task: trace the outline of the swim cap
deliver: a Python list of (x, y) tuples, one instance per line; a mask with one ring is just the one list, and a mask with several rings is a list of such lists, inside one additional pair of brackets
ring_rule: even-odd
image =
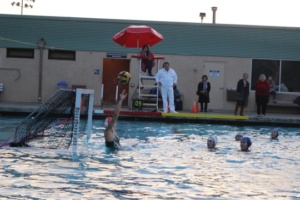
[(213, 135), (211, 136), (209, 136), (208, 140), (210, 140), (214, 141), (215, 145), (218, 143), (217, 136)]
[(278, 129), (274, 129), (270, 132), (272, 133), (276, 133), (276, 136), (271, 138), (275, 139), (279, 136), (279, 132)]
[(243, 137), (241, 141), (243, 141), (247, 142), (247, 146), (250, 147), (252, 144), (251, 139), (248, 137)]
[(243, 135), (242, 133), (237, 133), (235, 136), (235, 140), (237, 141), (241, 141), (239, 140), (238, 139), (239, 135), (242, 139)]
[(104, 122), (104, 126), (106, 129), (108, 125), (112, 120), (114, 118), (110, 117), (106, 117)]

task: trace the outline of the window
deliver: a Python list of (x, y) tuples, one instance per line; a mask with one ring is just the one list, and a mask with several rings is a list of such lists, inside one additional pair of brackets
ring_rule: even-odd
[(281, 67), (282, 65), (281, 74), (281, 84), (285, 84), (289, 92), (300, 92), (300, 61), (282, 61)]
[(255, 84), (258, 79), (260, 74), (265, 74), (267, 78), (272, 75), (274, 81), (278, 88), (279, 93), (280, 92), (300, 92), (300, 61), (292, 61), (270, 60), (265, 60), (253, 59), (252, 62), (252, 70), (251, 89), (255, 91)]
[(61, 60), (72, 60), (72, 61), (76, 60), (76, 51), (60, 50), (49, 50), (48, 53), (49, 51), (48, 55), (48, 59)]
[(29, 58), (33, 59), (34, 57), (34, 49), (18, 48), (7, 48), (7, 58)]

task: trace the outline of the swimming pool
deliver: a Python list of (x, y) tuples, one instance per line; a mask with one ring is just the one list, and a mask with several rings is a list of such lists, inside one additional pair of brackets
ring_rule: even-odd
[[(103, 129), (103, 122), (99, 120), (93, 120), (93, 134), (88, 144), (80, 146), (76, 156), (68, 150), (62, 150), (27, 148), (13, 148), (7, 147), (0, 149), (2, 158), (0, 162), (0, 198), (15, 199), (152, 199), (246, 199), (250, 198), (259, 199), (283, 198), (292, 199), (300, 198), (300, 128), (280, 128), (279, 140), (269, 141), (270, 132), (274, 127), (267, 126), (263, 127), (240, 127), (221, 125), (179, 123), (175, 124), (169, 123), (129, 121), (119, 121), (117, 127), (118, 133), (121, 139), (121, 144), (131, 144), (136, 140), (140, 143), (135, 147), (127, 147), (122, 150), (113, 151), (108, 149), (104, 146)], [(0, 129), (1, 137), (14, 132), (15, 125), (24, 118), (12, 117), (0, 117)], [(237, 132), (242, 132), (251, 138), (253, 143), (250, 152), (239, 152), (239, 142), (234, 141), (234, 137)], [(206, 141), (209, 134), (217, 134), (219, 142), (216, 150), (207, 150)]]

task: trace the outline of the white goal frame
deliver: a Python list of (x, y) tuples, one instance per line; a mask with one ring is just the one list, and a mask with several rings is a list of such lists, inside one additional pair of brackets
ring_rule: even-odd
[(76, 91), (76, 98), (75, 102), (74, 119), (73, 135), (72, 144), (72, 152), (77, 151), (78, 139), (79, 130), (80, 122), (80, 113), (82, 96), (83, 94), (89, 96), (88, 115), (87, 126), (86, 130), (87, 134), (87, 142), (88, 142), (91, 136), (92, 124), (93, 111), (94, 95), (94, 90), (90, 89), (83, 89), (77, 88)]

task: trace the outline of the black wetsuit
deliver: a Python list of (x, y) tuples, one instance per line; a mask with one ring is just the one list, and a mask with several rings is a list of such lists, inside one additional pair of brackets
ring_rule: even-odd
[(120, 141), (119, 143), (119, 138), (116, 134), (115, 137), (113, 141), (105, 141), (106, 148), (107, 147), (117, 149), (121, 148)]
[(12, 147), (31, 147), (24, 142), (13, 142), (9, 144), (11, 148)]

